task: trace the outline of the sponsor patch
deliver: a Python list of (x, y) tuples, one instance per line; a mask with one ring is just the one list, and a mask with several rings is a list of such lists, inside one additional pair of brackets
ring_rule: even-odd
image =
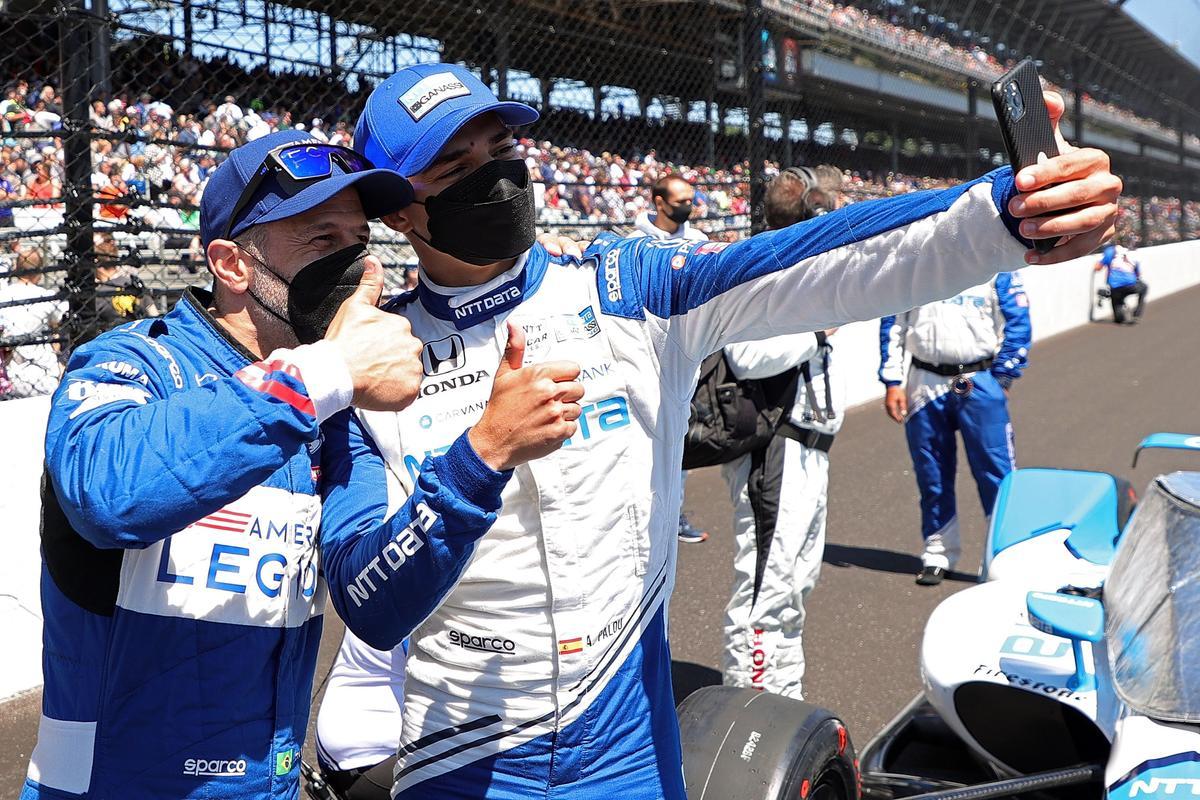
[(488, 653), (510, 654), (515, 652), (515, 641), (506, 638), (492, 635), (469, 634), (455, 629), (448, 629), (448, 635), (451, 643), (461, 648)]
[(183, 770), (184, 775), (199, 777), (245, 777), (247, 768), (247, 763), (245, 759), (221, 759), (189, 758), (184, 761)]
[(79, 404), (69, 416), (70, 420), (104, 405), (124, 401), (131, 401), (139, 405), (145, 405), (150, 396), (149, 392), (138, 386), (127, 384), (103, 383), (87, 380), (70, 380), (67, 391), (67, 398)]
[(589, 306), (581, 310), (578, 315), (584, 324), (584, 331), (589, 338), (599, 334), (600, 330), (599, 324), (592, 306)]
[(300, 753), (299, 749), (291, 749), (276, 754), (276, 761), (275, 776), (284, 776), (291, 772), (296, 765), (300, 762)]
[(459, 334), (452, 334), (447, 337), (427, 343), (422, 350), (423, 373), (427, 376), (435, 376), (453, 372), (465, 366), (466, 362), (466, 350), (463, 339)]
[(622, 295), (619, 268), (620, 251), (614, 247), (605, 255), (604, 274), (608, 299), (612, 302), (617, 302), (622, 299)]
[(470, 91), (453, 73), (443, 72), (428, 76), (420, 80), (398, 98), (398, 102), (407, 111), (414, 121), (418, 121), (443, 102), (451, 98), (469, 95)]
[(707, 254), (712, 254), (719, 253), (731, 245), (727, 242), (705, 242), (698, 247), (695, 251), (696, 255)]

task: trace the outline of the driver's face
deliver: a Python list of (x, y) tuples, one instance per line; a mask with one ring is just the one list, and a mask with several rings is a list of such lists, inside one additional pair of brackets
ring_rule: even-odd
[[(494, 113), (488, 113), (471, 120), (444, 146), (431, 164), (419, 173), (409, 177), (417, 200), (423, 200), (439, 193), (460, 179), (493, 160), (511, 160), (518, 159), (512, 130)], [(424, 204), (414, 203), (404, 209), (404, 218), (421, 234), (428, 238), (428, 217)]]
[(461, 178), (493, 160), (511, 160), (517, 158), (512, 130), (505, 125), (495, 113), (488, 113), (471, 120), (443, 147), (431, 164), (419, 173), (409, 177), (417, 198), (422, 200), (443, 190)]

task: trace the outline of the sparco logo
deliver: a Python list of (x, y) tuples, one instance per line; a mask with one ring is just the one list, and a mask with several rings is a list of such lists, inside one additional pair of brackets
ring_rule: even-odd
[(462, 319), (474, 314), (504, 306), (521, 297), (521, 289), (516, 286), (510, 286), (488, 297), (481, 298), (464, 304), (453, 311), (457, 319)]
[(434, 381), (428, 381), (422, 384), (420, 391), (421, 397), (426, 397), (468, 386), (488, 377), (491, 374), (484, 369)]
[(451, 72), (442, 72), (423, 78), (400, 96), (398, 101), (416, 122), (447, 99), (471, 94), (470, 90)]
[(493, 636), (483, 636), (468, 634), (449, 628), (449, 638), (451, 643), (463, 648), (483, 652), (490, 652), (510, 654), (515, 652), (515, 643), (509, 639)]
[(424, 347), (422, 353), (423, 371), (426, 376), (435, 376), (452, 372), (464, 367), (466, 362), (465, 346), (462, 337), (457, 334), (453, 334), (448, 337), (427, 343)]
[(183, 773), (190, 776), (217, 777), (244, 777), (247, 769), (247, 762), (243, 759), (215, 759), (189, 758), (184, 761)]
[(619, 250), (613, 249), (605, 256), (604, 274), (608, 296), (608, 299), (612, 302), (616, 302), (621, 300), (622, 296), (619, 273)]

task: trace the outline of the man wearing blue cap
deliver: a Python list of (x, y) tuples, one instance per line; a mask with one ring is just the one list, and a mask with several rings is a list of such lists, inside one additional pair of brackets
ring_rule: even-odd
[(422, 464), (422, 479), (402, 498), (390, 493), (383, 463), (365, 441), (347, 406), (397, 411), (413, 401), (421, 380), (421, 348), (405, 320), (377, 309), (383, 265), (367, 253), (368, 219), (396, 210), (412, 199), (411, 186), (396, 172), (375, 169), (355, 152), (283, 131), (234, 150), (211, 178), (201, 204), (201, 231), (215, 292), (188, 291), (168, 316), (125, 324), (76, 350), (53, 400), (47, 431), (43, 529), (44, 694), (41, 723), (21, 798), (295, 798), (326, 594), (358, 634), (378, 648), (396, 645), (451, 585), (493, 520), (512, 465), (555, 448), (573, 432), (583, 387), (568, 378), (539, 390), (547, 378), (532, 370), (509, 370), (496, 381), (489, 409), (472, 429)]
[[(830, 328), (946, 297), (1024, 262), (1055, 263), (1090, 251), (1111, 232), (1120, 186), (1103, 152), (1060, 146), (1064, 154), (1015, 176), (1005, 168), (956, 188), (857, 205), (734, 244), (600, 237), (579, 260), (554, 257), (536, 243), (532, 185), (514, 150), (512, 127), (535, 121), (534, 109), (498, 100), (469, 70), (450, 64), (425, 64), (401, 70), (375, 88), (358, 123), (354, 146), (375, 163), (399, 170), (414, 185), (414, 202), (382, 219), (408, 236), (421, 262), (418, 288), (387, 307), (406, 317), (425, 344), (426, 382), (417, 401), (400, 413), (365, 413), (367, 429), (395, 473), (419, 483), (424, 454), (440, 452), (483, 410), (490, 377), (512, 325), (525, 330), (525, 360), (568, 359), (579, 364), (585, 388), (578, 431), (561, 449), (518, 468), (503, 492), (499, 517), (448, 597), (411, 636), (402, 733), (393, 789), (395, 797), (480, 798), (683, 798), (680, 745), (672, 698), (665, 618), (675, 570), (680, 458), (692, 392), (701, 360), (727, 343)], [(1033, 253), (1030, 240), (1061, 234), (1071, 237), (1046, 257)], [(1061, 98), (1050, 101), (1052, 118), (1062, 116)]]

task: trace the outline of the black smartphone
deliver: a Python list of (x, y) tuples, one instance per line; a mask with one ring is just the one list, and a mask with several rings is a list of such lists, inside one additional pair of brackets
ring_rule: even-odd
[[(1028, 166), (1038, 163), (1042, 155), (1049, 158), (1059, 155), (1052, 125), (1044, 102), (1040, 78), (1032, 59), (1025, 59), (991, 85), (992, 97), (1008, 157), (1015, 173)], [(1034, 240), (1034, 248), (1044, 254), (1053, 248), (1058, 238)]]

